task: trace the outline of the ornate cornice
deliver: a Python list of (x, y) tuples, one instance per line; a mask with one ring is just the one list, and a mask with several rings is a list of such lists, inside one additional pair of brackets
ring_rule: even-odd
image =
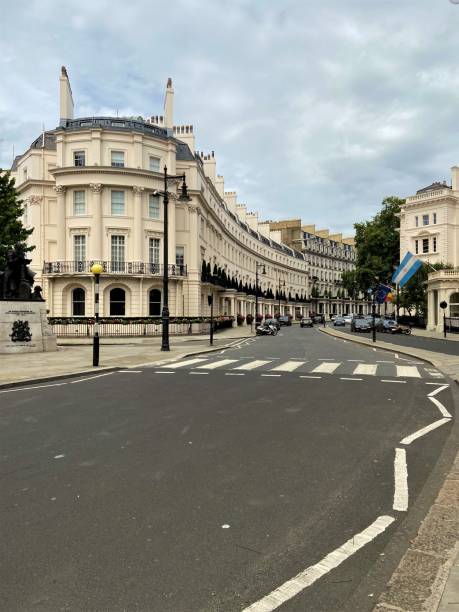
[(144, 187), (140, 186), (133, 186), (132, 188), (135, 196), (141, 196), (145, 189)]
[(102, 188), (102, 184), (100, 183), (90, 183), (89, 186), (92, 191), (92, 192), (97, 194), (101, 193)]

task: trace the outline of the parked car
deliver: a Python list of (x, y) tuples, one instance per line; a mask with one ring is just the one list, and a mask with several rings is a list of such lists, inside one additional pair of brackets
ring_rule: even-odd
[(372, 324), (362, 317), (362, 318), (354, 318), (351, 324), (351, 331), (356, 332), (370, 332), (372, 328)]
[(346, 325), (348, 324), (350, 325), (353, 319), (353, 315), (349, 314), (345, 315), (344, 315), (343, 319), (344, 319)]
[(312, 319), (314, 323), (318, 323), (320, 324), (324, 322), (324, 315), (318, 314), (320, 315), (315, 314), (317, 315), (313, 315)]
[(311, 318), (309, 317), (303, 317), (300, 322), (300, 326), (301, 328), (306, 327), (313, 327), (313, 322)]
[(409, 335), (411, 334), (411, 328), (407, 326), (403, 326), (398, 323), (392, 319), (388, 319), (382, 321), (381, 325), (379, 326), (378, 331), (389, 333), (393, 334), (398, 333)]
[(343, 317), (339, 317), (339, 316), (334, 319), (333, 324), (335, 326), (343, 326), (343, 328), (346, 324), (345, 320)]
[(278, 320), (280, 324), (280, 326), (291, 326), (292, 324), (291, 318), (290, 317), (285, 315), (286, 316), (280, 316)]
[(265, 319), (265, 324), (274, 326), (279, 330), (281, 325), (280, 324), (278, 320), (279, 319), (273, 318), (267, 318), (269, 319)]
[(332, 322), (340, 315), (335, 314), (331, 314), (330, 317), (330, 321), (332, 321)]

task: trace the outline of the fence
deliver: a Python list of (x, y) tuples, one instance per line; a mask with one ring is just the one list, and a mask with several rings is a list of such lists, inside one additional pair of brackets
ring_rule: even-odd
[[(162, 336), (162, 318), (130, 318), (126, 317), (122, 319), (118, 318), (100, 318), (99, 333), (100, 337), (149, 337)], [(64, 317), (52, 318), (47, 319), (57, 337), (92, 337), (94, 328), (94, 318)], [(199, 318), (171, 318), (169, 329), (170, 335), (187, 335), (208, 333), (210, 329), (210, 317), (201, 317)], [(234, 318), (226, 316), (214, 318), (214, 330), (218, 331), (232, 326)]]
[(459, 333), (459, 317), (446, 317), (445, 320), (446, 331), (450, 333)]

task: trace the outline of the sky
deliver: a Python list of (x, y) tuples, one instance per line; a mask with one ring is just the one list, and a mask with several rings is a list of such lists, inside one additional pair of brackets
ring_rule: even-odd
[(376, 215), (385, 196), (405, 197), (436, 180), (450, 182), (450, 167), (459, 163), (459, 5), (450, 0), (172, 0), (80, 0), (77, 4), (60, 0), (30, 0), (20, 3), (0, 0), (0, 167), (10, 167), (13, 153), (23, 153), (43, 128), (52, 129), (59, 124), (59, 67), (65, 64), (70, 77), (77, 116), (162, 114), (166, 80), (171, 76), (174, 87), (174, 123), (194, 125), (197, 151), (215, 151), (218, 173), (225, 177), (225, 189), (237, 191), (239, 200), (263, 219), (301, 218), (303, 223), (351, 234), (354, 224)]

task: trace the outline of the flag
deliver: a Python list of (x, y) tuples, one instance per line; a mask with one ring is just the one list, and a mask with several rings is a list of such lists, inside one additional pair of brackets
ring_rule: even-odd
[(386, 300), (387, 302), (387, 296), (392, 293), (390, 292), (392, 291), (390, 287), (389, 287), (385, 285), (381, 284), (377, 287), (375, 294), (375, 301), (379, 304), (383, 304)]
[(422, 265), (422, 262), (418, 259), (411, 253), (408, 251), (397, 269), (394, 273), (392, 278), (392, 282), (399, 285), (400, 288), (404, 286)]

